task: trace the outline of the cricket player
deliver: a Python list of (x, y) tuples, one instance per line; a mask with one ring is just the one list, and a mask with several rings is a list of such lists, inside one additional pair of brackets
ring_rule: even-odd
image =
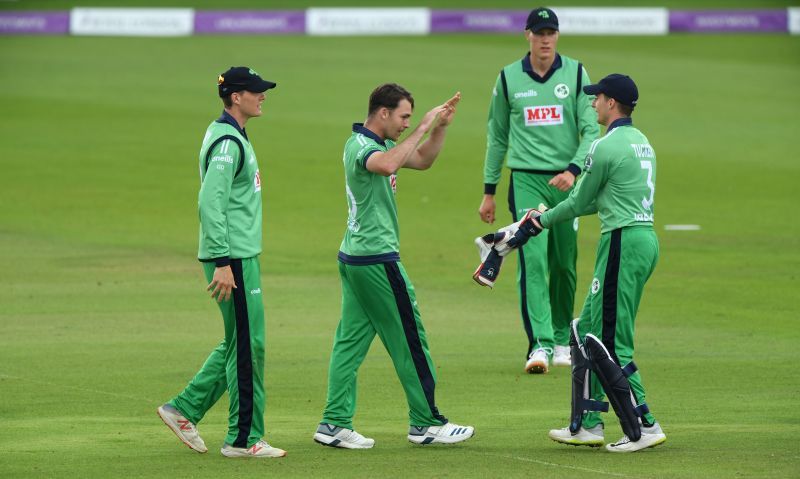
[[(530, 51), (521, 59), (504, 67), (497, 78), (489, 110), (484, 176), (484, 195), (479, 210), (481, 221), (494, 223), (496, 210), (495, 195), (504, 160), (511, 171), (508, 201), (513, 220), (518, 221), (530, 208), (538, 208), (540, 204), (551, 207), (565, 199), (582, 169), (583, 160), (599, 131), (590, 98), (580, 90), (591, 81), (582, 63), (557, 52), (559, 33), (559, 19), (551, 9), (535, 8), (528, 16), (525, 33)], [(569, 323), (573, 316), (576, 279), (577, 235), (578, 224), (577, 220), (558, 224), (544, 234), (532, 239), (519, 249), (518, 278), (521, 316), (528, 343), (525, 359), (525, 371), (529, 373), (548, 373), (551, 358), (554, 365), (570, 366)]]
[(571, 323), (572, 371), (572, 411), (569, 428), (550, 430), (549, 437), (555, 441), (571, 445), (599, 446), (604, 443), (603, 424), (599, 412), (608, 410), (608, 404), (601, 402), (607, 394), (626, 436), (616, 442), (607, 444), (606, 449), (613, 452), (632, 452), (661, 444), (667, 439), (645, 402), (646, 394), (633, 359), (635, 318), (645, 284), (655, 268), (659, 254), (658, 240), (653, 228), (656, 175), (656, 155), (646, 136), (634, 126), (631, 117), (638, 100), (638, 89), (631, 77), (612, 73), (597, 84), (584, 87), (586, 95), (596, 95), (593, 105), (600, 124), (608, 127), (605, 135), (593, 142), (584, 162), (584, 176), (566, 200), (542, 213), (532, 209), (495, 247), (501, 255), (541, 232), (578, 216), (598, 213), (601, 224), (601, 234), (592, 282), (580, 318)]
[(287, 452), (271, 446), (263, 439), (265, 398), (263, 381), (265, 348), (264, 317), (258, 255), (262, 249), (262, 224), (261, 179), (255, 154), (244, 127), (250, 118), (261, 116), (266, 91), (276, 87), (276, 83), (264, 80), (249, 67), (232, 67), (218, 77), (218, 91), (224, 105), (222, 116), (210, 124), (205, 134), (199, 156), (199, 164), (201, 184), (198, 200), (200, 224), (198, 257), (202, 263), (212, 298), (216, 299), (222, 314), (224, 326), (224, 339), (211, 353), (200, 370), (181, 393), (157, 409), (158, 413), (166, 425), (190, 448), (203, 454), (208, 451), (195, 426), (227, 390), (230, 402), (228, 431), (221, 452), (226, 457), (272, 458), (285, 456)]
[(395, 195), (398, 169), (403, 168), (425, 170), (432, 166), (444, 143), (448, 125), (452, 122), (460, 96), (460, 92), (445, 103), (430, 110), (404, 141), (397, 143), (399, 137), (409, 126), (414, 104), (413, 96), (401, 86), (391, 83), (378, 86), (369, 97), (368, 116), (364, 124), (355, 123), (344, 148), (345, 189), (349, 212), (345, 234), (338, 255), (342, 294), (341, 318), (335, 334), (329, 369), (327, 401), (322, 420), (312, 438), (323, 445), (352, 449), (373, 448), (374, 440), (355, 432), (352, 422), (356, 407), (357, 372), (377, 333), (390, 356), (405, 392), (410, 412), (408, 440), (414, 444), (455, 443), (469, 439), (474, 433), (473, 427), (453, 424), (439, 412), (434, 396), (436, 372), (429, 350), (413, 287), (400, 260), (399, 251), (399, 233)]

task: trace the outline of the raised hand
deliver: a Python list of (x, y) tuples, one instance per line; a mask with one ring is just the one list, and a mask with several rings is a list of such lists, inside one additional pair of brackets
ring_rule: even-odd
[(455, 95), (442, 105), (444, 107), (444, 111), (440, 115), (438, 119), (438, 126), (448, 126), (452, 121), (456, 111), (456, 107), (459, 102), (461, 98), (461, 93), (457, 92)]
[(445, 109), (448, 107), (444, 104), (435, 107), (425, 114), (419, 124), (417, 129), (423, 132), (426, 132), (430, 130), (436, 122), (439, 116), (444, 113)]

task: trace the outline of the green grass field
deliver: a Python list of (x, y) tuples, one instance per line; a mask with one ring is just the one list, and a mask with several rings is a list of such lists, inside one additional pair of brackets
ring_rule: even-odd
[[(523, 36), (450, 36), (415, 38), (206, 37), (167, 39), (0, 37), (0, 132), (0, 247), (4, 273), (0, 283), (0, 477), (232, 477), (236, 475), (384, 477), (628, 477), (664, 478), (797, 477), (800, 469), (797, 299), (800, 234), (796, 213), (800, 167), (793, 149), (800, 103), (800, 38), (777, 35), (628, 38), (563, 37), (559, 51), (582, 60), (595, 80), (616, 70), (630, 74), (640, 84), (641, 100), (634, 118), (658, 152), (657, 226), (661, 242), (661, 261), (645, 292), (637, 323), (637, 358), (653, 410), (669, 437), (665, 446), (630, 456), (560, 446), (546, 439), (546, 430), (567, 424), (569, 372), (560, 368), (543, 377), (521, 374), (526, 341), (518, 316), (511, 263), (494, 291), (477, 287), (469, 278), (477, 259), (471, 239), (488, 230), (475, 214), (481, 197), (486, 110), (493, 81), (501, 66), (524, 55)], [(327, 363), (341, 299), (335, 257), (347, 219), (340, 154), (352, 122), (364, 120), (368, 92), (384, 81), (397, 81), (413, 91), (420, 112), (461, 90), (464, 98), (442, 155), (430, 172), (402, 172), (398, 184), (403, 260), (415, 285), (438, 371), (437, 403), (451, 420), (476, 426), (476, 438), (457, 447), (415, 447), (406, 442), (406, 404), (388, 356), (377, 341), (361, 370), (357, 428), (378, 441), (370, 452), (322, 448), (310, 440), (325, 401)], [(199, 456), (181, 445), (155, 415), (155, 408), (183, 387), (223, 334), (217, 307), (207, 298), (196, 254), (197, 151), (206, 126), (221, 110), (215, 87), (216, 74), (238, 63), (250, 65), (280, 86), (268, 95), (264, 117), (247, 124), (264, 179), (265, 249), (261, 257), (267, 320), (267, 439), (290, 453), (284, 460), (226, 461), (217, 451), (226, 428), (226, 397), (199, 426), (211, 453)], [(577, 311), (590, 281), (599, 223), (591, 217), (581, 223)], [(701, 224), (700, 232), (663, 231), (664, 224)], [(607, 439), (622, 435), (612, 414), (607, 421)]]

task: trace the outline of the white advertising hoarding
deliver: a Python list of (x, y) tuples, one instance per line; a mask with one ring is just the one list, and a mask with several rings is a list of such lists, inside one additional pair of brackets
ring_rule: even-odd
[(560, 31), (568, 35), (584, 34), (589, 35), (666, 35), (669, 30), (669, 16), (667, 8), (569, 8), (553, 8), (554, 13), (558, 14)]
[(796, 7), (789, 7), (788, 10), (788, 30), (790, 34), (796, 35), (800, 34), (800, 8)]
[(194, 22), (194, 9), (159, 8), (75, 8), (71, 11), (70, 20), (70, 33), (74, 35), (123, 36), (186, 36), (192, 34)]
[(306, 32), (310, 35), (427, 35), (430, 31), (430, 10), (426, 8), (309, 8), (306, 13)]

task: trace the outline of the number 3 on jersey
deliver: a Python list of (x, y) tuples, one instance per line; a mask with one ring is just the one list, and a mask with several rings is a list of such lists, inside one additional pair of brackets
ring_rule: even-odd
[(647, 170), (647, 178), (646, 183), (650, 190), (650, 194), (649, 198), (642, 198), (642, 205), (645, 210), (652, 210), (654, 199), (654, 194), (655, 186), (653, 182), (653, 170), (652, 161), (648, 160), (640, 160), (641, 168)]

